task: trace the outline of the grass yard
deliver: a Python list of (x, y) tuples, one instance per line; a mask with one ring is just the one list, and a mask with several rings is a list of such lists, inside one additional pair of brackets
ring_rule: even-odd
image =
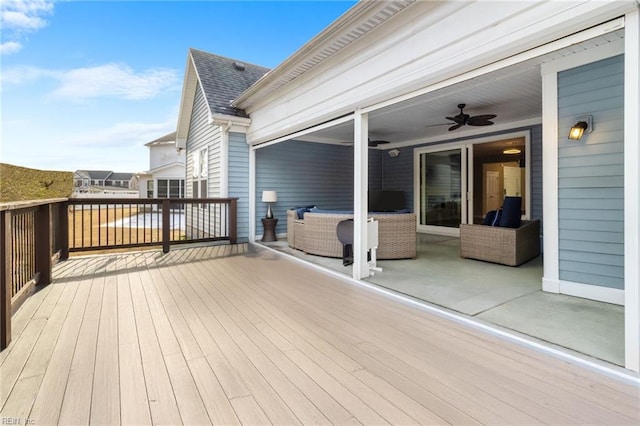
[[(84, 210), (78, 209), (69, 211), (69, 246), (78, 248), (85, 247), (108, 246), (154, 242), (160, 245), (162, 240), (162, 230), (158, 227), (132, 227), (119, 225), (119, 222), (126, 222), (127, 218), (133, 217), (142, 212), (135, 207), (124, 206), (115, 208), (88, 209)], [(184, 237), (184, 230), (171, 229), (171, 240), (179, 240)], [(102, 253), (106, 250), (97, 250), (90, 253)], [(108, 252), (115, 252), (111, 248)], [(126, 251), (131, 249), (122, 249)], [(85, 254), (88, 252), (80, 252)]]
[(70, 197), (73, 190), (73, 172), (55, 171), (47, 171), (27, 168), (0, 163), (0, 202), (4, 203), (9, 202), (59, 198), (65, 198)]

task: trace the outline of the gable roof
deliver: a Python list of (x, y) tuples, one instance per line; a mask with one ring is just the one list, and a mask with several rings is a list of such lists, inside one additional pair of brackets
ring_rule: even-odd
[(210, 111), (214, 114), (227, 115), (248, 118), (244, 110), (230, 106), (233, 100), (269, 71), (269, 69), (259, 66), (212, 54), (191, 48), (190, 52), (200, 84), (206, 98)]
[(76, 173), (80, 175), (81, 174), (88, 176), (90, 179), (97, 180), (104, 180), (108, 178), (112, 173), (112, 171), (96, 170), (77, 170)]
[(125, 172), (117, 172), (101, 170), (77, 170), (75, 173), (75, 178), (88, 178), (94, 180), (129, 180), (136, 174)]
[(108, 180), (115, 180), (128, 181), (136, 174), (132, 173), (114, 172), (113, 172), (109, 178)]
[(145, 146), (149, 146), (169, 142), (175, 142), (176, 137), (176, 133), (175, 131), (168, 134), (149, 142), (145, 144)]
[(247, 120), (248, 116), (244, 110), (231, 106), (233, 100), (266, 74), (270, 69), (256, 65), (190, 48), (188, 54), (177, 127), (176, 142), (186, 139), (188, 133), (196, 90), (199, 86), (205, 98), (209, 111), (209, 117), (220, 116), (233, 120)]

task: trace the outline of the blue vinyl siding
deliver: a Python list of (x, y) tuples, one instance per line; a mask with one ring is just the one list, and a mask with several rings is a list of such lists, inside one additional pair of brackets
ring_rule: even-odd
[(219, 126), (213, 126), (208, 123), (209, 110), (199, 85), (197, 85), (196, 93), (187, 140), (186, 183), (186, 193), (188, 198), (193, 198), (192, 188), (193, 174), (193, 153), (204, 148), (208, 148), (208, 184), (207, 193), (208, 197), (220, 197), (220, 148), (221, 134)]
[(239, 198), (237, 208), (237, 229), (239, 241), (247, 241), (249, 233), (249, 147), (246, 142), (246, 138), (245, 134), (239, 133), (229, 133), (228, 159), (229, 163), (228, 170), (228, 193), (229, 197), (235, 197)]
[[(313, 205), (323, 209), (353, 210), (353, 148), (349, 146), (332, 145), (295, 141), (287, 141), (256, 150), (256, 234), (260, 235), (262, 231), (261, 218), (265, 216), (267, 206), (261, 200), (262, 190), (276, 190), (278, 195), (278, 202), (272, 205), (274, 216), (279, 219), (276, 230), (277, 233), (286, 233), (286, 210), (296, 206)], [(369, 149), (369, 179), (371, 187), (378, 189), (382, 186), (381, 153)]]
[(400, 155), (396, 157), (392, 158), (385, 154), (382, 159), (383, 175), (384, 175), (383, 186), (382, 190), (400, 190), (404, 192), (405, 200), (405, 208), (413, 210), (413, 183), (414, 179), (413, 168), (413, 149), (416, 147), (408, 147), (406, 148), (400, 148)]
[[(220, 127), (210, 125), (208, 121), (209, 110), (199, 85), (197, 87), (186, 144), (186, 182), (185, 189), (187, 198), (194, 198), (193, 187), (194, 178), (193, 173), (194, 162), (196, 158), (195, 153), (207, 147), (207, 197), (211, 198), (220, 197), (220, 172), (221, 134)], [(201, 209), (188, 206), (186, 210), (187, 224), (187, 236), (195, 229), (214, 234), (220, 234), (219, 226), (210, 224), (205, 218)]]
[[(623, 147), (624, 57), (621, 55), (558, 73), (559, 168), (558, 173), (559, 197), (559, 253), (560, 267), (559, 276), (561, 280), (619, 289), (624, 289), (624, 158)], [(593, 133), (586, 133), (581, 141), (572, 141), (567, 139), (568, 130), (577, 116), (586, 114), (593, 116), (594, 128)]]

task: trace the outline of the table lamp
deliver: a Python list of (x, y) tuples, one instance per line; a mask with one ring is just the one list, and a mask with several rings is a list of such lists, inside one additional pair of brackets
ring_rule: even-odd
[(268, 203), (268, 209), (266, 214), (266, 218), (269, 219), (273, 219), (273, 214), (271, 208), (271, 203), (273, 203), (277, 202), (277, 195), (276, 191), (262, 191), (262, 202)]

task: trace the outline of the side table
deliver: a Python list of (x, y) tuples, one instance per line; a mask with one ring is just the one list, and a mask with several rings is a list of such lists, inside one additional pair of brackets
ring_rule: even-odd
[(264, 229), (263, 236), (261, 240), (263, 242), (271, 242), (278, 241), (275, 234), (275, 230), (278, 220), (277, 218), (271, 219), (263, 218), (261, 219)]

